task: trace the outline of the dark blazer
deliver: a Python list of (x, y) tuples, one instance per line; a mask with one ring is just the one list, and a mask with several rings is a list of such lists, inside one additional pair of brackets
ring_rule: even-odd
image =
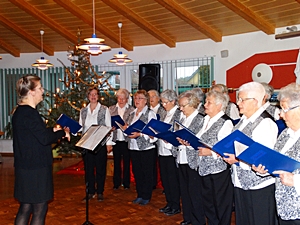
[(45, 123), (40, 115), (37, 110), (27, 105), (21, 105), (17, 107), (17, 108), (12, 117), (13, 135), (14, 166), (17, 168), (28, 169), (36, 169), (51, 166), (53, 161), (52, 153), (51, 144), (57, 141), (61, 138), (65, 136), (65, 132), (62, 130), (54, 132), (52, 127), (47, 128)]

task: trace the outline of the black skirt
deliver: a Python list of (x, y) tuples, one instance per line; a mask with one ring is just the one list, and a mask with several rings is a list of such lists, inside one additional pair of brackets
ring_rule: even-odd
[(19, 202), (26, 203), (39, 203), (46, 202), (53, 199), (53, 183), (52, 166), (48, 166), (43, 168), (31, 170), (22, 169), (18, 168), (15, 169), (15, 181), (14, 196)]

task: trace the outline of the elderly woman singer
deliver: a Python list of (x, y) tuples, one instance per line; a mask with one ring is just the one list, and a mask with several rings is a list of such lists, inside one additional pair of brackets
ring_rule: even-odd
[[(144, 205), (148, 204), (152, 196), (153, 182), (153, 166), (155, 146), (154, 143), (157, 139), (148, 136), (139, 132), (134, 132), (128, 136), (129, 139), (128, 144), (130, 151), (132, 162), (132, 167), (136, 183), (137, 198), (132, 202), (136, 204)], [(136, 108), (129, 116), (128, 120), (128, 124), (131, 125), (139, 119), (147, 124), (152, 118), (156, 119), (156, 113), (148, 108), (149, 102), (149, 94), (144, 90), (138, 90), (134, 95), (134, 103)]]
[[(236, 218), (236, 224), (259, 225), (272, 225), (277, 224), (274, 193), (275, 189), (275, 179), (271, 176), (262, 176), (253, 171), (250, 166), (242, 162), (238, 162), (233, 154), (224, 153), (229, 157), (223, 159), (227, 162), (232, 165), (232, 180), (234, 187), (234, 194)], [(239, 130), (250, 137), (255, 141), (264, 145), (270, 148), (273, 148), (277, 138), (278, 129), (273, 119), (265, 110), (262, 106), (262, 101), (265, 95), (264, 87), (259, 82), (250, 82), (242, 85), (239, 89), (237, 102), (241, 114), (243, 114), (239, 123), (233, 128)]]
[[(300, 84), (292, 83), (281, 89), (278, 96), (281, 108), (280, 116), (285, 120), (287, 127), (280, 135), (275, 145), (274, 149), (300, 162), (300, 150), (299, 152), (300, 144)], [(291, 173), (284, 171), (275, 171), (274, 173), (279, 174), (279, 178), (276, 178), (275, 189), (275, 194), (278, 216), (279, 214), (279, 225), (299, 225), (300, 223), (300, 169), (297, 169)], [(264, 170), (264, 166), (259, 165), (257, 169), (254, 165), (253, 168), (262, 173), (266, 173), (268, 170)]]
[[(130, 189), (130, 155), (127, 140), (126, 142), (123, 132), (119, 129), (113, 130), (113, 137), (112, 141), (116, 144), (113, 147), (114, 169), (113, 178), (113, 188), (114, 190), (118, 189), (121, 184), (123, 185), (124, 189)], [(109, 107), (109, 111), (111, 116), (120, 115), (123, 121), (127, 121), (130, 113), (134, 110), (134, 107), (128, 104), (129, 95), (129, 91), (121, 87), (116, 93), (117, 100), (117, 104)], [(121, 176), (121, 160), (123, 163), (123, 176)]]
[[(201, 189), (205, 215), (207, 218), (208, 224), (214, 224), (231, 225), (231, 208), (233, 201), (233, 188), (231, 179), (230, 166), (218, 155), (207, 148), (199, 147), (199, 164), (198, 171), (201, 178)], [(204, 118), (204, 123), (202, 128), (197, 135), (202, 141), (212, 146), (231, 133), (233, 126), (232, 122), (229, 116), (226, 115), (225, 112), (229, 98), (221, 92), (211, 91), (206, 94), (205, 106), (204, 104), (206, 116)]]
[[(165, 207), (159, 209), (159, 211), (164, 213), (169, 216), (174, 215), (180, 213), (180, 195), (178, 175), (178, 169), (171, 151), (174, 147), (172, 144), (164, 142), (163, 140), (159, 139), (158, 142), (158, 153), (159, 157), (158, 157), (160, 169), (161, 178), (165, 193), (167, 203)], [(160, 118), (160, 120), (166, 123), (173, 124), (174, 120), (180, 121), (181, 116), (181, 112), (176, 104), (177, 100), (177, 95), (175, 91), (167, 89), (161, 93), (160, 98), (161, 96), (161, 103), (167, 112), (165, 116)]]
[[(206, 223), (204, 213), (202, 200), (201, 196), (200, 185), (200, 177), (197, 171), (189, 167), (186, 151), (191, 146), (180, 145), (178, 148), (177, 156), (176, 160), (179, 168), (179, 180), (181, 197), (182, 201), (183, 216), (183, 220), (180, 225), (197, 224), (202, 225)], [(199, 104), (199, 100), (193, 92), (188, 91), (183, 93), (179, 97), (179, 106), (184, 115), (180, 121), (184, 126), (189, 128), (193, 133), (198, 133), (201, 128), (203, 124), (203, 115), (199, 114), (197, 108)]]

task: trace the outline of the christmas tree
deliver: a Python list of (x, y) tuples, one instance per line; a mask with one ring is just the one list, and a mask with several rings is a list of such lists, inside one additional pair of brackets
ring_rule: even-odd
[[(110, 105), (109, 99), (114, 95), (115, 89), (109, 84), (109, 78), (115, 73), (107, 73), (103, 70), (99, 75), (90, 62), (90, 56), (86, 51), (78, 49), (77, 45), (73, 49), (69, 48), (68, 53), (68, 58), (71, 62), (72, 67), (67, 67), (63, 62), (58, 59), (64, 67), (65, 71), (63, 79), (60, 79), (63, 85), (63, 91), (56, 87), (56, 92), (51, 95), (54, 101), (53, 107), (48, 111), (47, 115), (43, 114), (49, 126), (56, 126), (56, 120), (62, 113), (77, 121), (79, 121), (80, 108), (86, 107), (88, 103), (86, 94), (88, 89), (95, 86), (100, 90), (101, 96), (100, 98), (101, 104)], [(61, 153), (78, 153), (81, 151), (75, 145), (82, 136), (78, 135), (73, 137), (72, 135), (71, 142), (66, 142), (64, 141), (57, 144), (54, 148)]]

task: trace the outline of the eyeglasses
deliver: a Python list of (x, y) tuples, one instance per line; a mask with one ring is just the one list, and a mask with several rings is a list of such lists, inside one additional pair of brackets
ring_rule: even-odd
[(98, 94), (89, 94), (89, 96), (98, 96)]
[(237, 102), (244, 102), (248, 100), (254, 99), (256, 98), (240, 98), (240, 96), (237, 100)]
[(162, 102), (162, 105), (166, 105), (170, 102), (168, 101), (166, 102)]
[(135, 97), (134, 100), (142, 100), (147, 98), (143, 98)]
[(190, 104), (188, 103), (184, 105), (179, 105), (179, 108), (183, 108), (187, 106), (188, 105)]
[(300, 107), (300, 105), (292, 107), (291, 107), (287, 109), (280, 109), (280, 113), (287, 113), (289, 111), (297, 108)]

